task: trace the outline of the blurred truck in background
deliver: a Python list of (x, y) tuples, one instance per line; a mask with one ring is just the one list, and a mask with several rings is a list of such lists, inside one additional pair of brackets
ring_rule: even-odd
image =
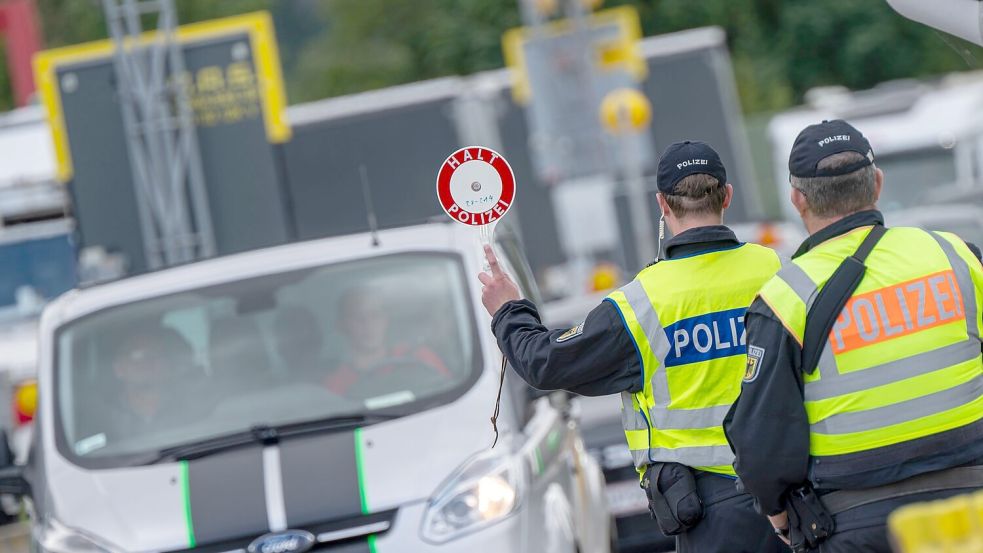
[[(915, 226), (953, 232), (970, 242), (983, 242), (983, 72), (950, 75), (934, 81), (901, 80), (883, 83), (869, 90), (852, 92), (842, 87), (824, 87), (807, 93), (807, 105), (775, 116), (769, 126), (776, 180), (776, 189), (783, 198), (789, 194), (788, 155), (797, 134), (808, 125), (831, 119), (845, 119), (858, 128), (870, 140), (875, 156), (875, 165), (885, 173), (885, 183), (878, 206), (885, 214), (887, 224), (897, 226)], [(782, 201), (787, 217), (793, 219), (797, 216), (790, 202)]]
[[(37, 323), (41, 310), (47, 301), (76, 285), (76, 261), (70, 221), (65, 217), (66, 203), (64, 188), (53, 180), (53, 159), (50, 137), (40, 108), (32, 107), (18, 110), (0, 116), (0, 268), (0, 360), (0, 429), (6, 430), (17, 462), (23, 462), (26, 457), (36, 402)], [(0, 497), (0, 522), (16, 511), (16, 505), (8, 498)]]
[[(290, 129), (277, 142), (265, 143), (261, 120), (250, 122), (252, 134), (233, 124), (200, 129), (202, 152), (218, 254), (232, 253), (279, 243), (349, 234), (367, 229), (363, 188), (370, 188), (375, 214), (382, 229), (419, 223), (442, 213), (431, 192), (436, 168), (447, 153), (469, 144), (484, 144), (507, 156), (519, 182), (517, 219), (533, 269), (548, 300), (590, 291), (593, 270), (601, 264), (620, 267), (622, 281), (651, 260), (636, 258), (625, 175), (616, 170), (580, 178), (547, 182), (537, 176), (537, 137), (531, 132), (525, 107), (513, 100), (511, 73), (504, 69), (420, 82), (291, 106), (287, 111)], [(646, 130), (655, 153), (675, 141), (689, 139), (710, 142), (720, 154), (739, 193), (726, 218), (743, 239), (787, 249), (798, 243), (793, 227), (766, 219), (749, 150), (724, 31), (715, 26), (645, 38), (638, 43), (648, 74), (638, 85), (653, 107), (651, 122)], [(97, 61), (100, 70), (66, 65), (55, 72), (74, 85), (62, 93), (62, 110), (75, 168), (67, 172), (82, 259), (94, 248), (119, 256), (132, 274), (148, 270), (125, 148), (117, 107), (104, 99), (113, 86), (110, 60)], [(649, 163), (643, 175), (651, 220), (657, 220), (654, 163)], [(87, 122), (96, 115), (83, 102), (97, 102), (108, 122), (99, 135)], [(257, 168), (246, 179), (228, 168), (242, 172), (241, 152), (248, 152)], [(45, 162), (50, 176), (57, 173), (53, 162)], [(678, 109), (685, 105), (699, 105), (699, 110)], [(580, 114), (593, 119), (600, 114)]]
[[(411, 224), (441, 213), (437, 204), (425, 190), (432, 186), (436, 168), (446, 154), (466, 144), (485, 144), (507, 156), (520, 184), (515, 212), (531, 265), (547, 300), (590, 291), (590, 271), (600, 263), (613, 263), (623, 270), (622, 280), (651, 260), (636, 260), (627, 200), (619, 175), (607, 175), (550, 184), (537, 178), (531, 137), (523, 106), (514, 102), (507, 70), (481, 72), (465, 78), (443, 78), (292, 106), (287, 110), (294, 137), (282, 146), (282, 179), (297, 240), (333, 236), (365, 229), (363, 205), (362, 174), (371, 190), (378, 222), (384, 228)], [(764, 220), (736, 92), (725, 34), (721, 28), (701, 28), (642, 39), (640, 46), (648, 67), (648, 77), (639, 85), (652, 104), (651, 138), (656, 152), (676, 140), (690, 139), (709, 141), (720, 153), (740, 194), (728, 214), (728, 224), (735, 224), (745, 240), (779, 242), (784, 228), (761, 224)], [(655, 196), (654, 166), (645, 175), (649, 196), (648, 210), (653, 221), (659, 219)], [(677, 109), (682, 105), (700, 105), (697, 111)]]

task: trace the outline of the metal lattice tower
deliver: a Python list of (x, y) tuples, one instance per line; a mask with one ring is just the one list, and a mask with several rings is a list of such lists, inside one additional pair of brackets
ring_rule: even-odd
[[(153, 269), (214, 256), (215, 242), (192, 110), (189, 102), (183, 53), (176, 37), (176, 11), (172, 0), (102, 0), (109, 34), (115, 44), (114, 65), (145, 252), (148, 266)], [(144, 21), (156, 19), (156, 34), (151, 38), (142, 37)]]

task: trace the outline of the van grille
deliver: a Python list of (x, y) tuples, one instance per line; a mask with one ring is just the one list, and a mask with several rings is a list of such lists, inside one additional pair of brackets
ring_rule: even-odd
[[(292, 526), (290, 530), (305, 530), (316, 536), (317, 544), (309, 551), (320, 552), (328, 552), (332, 551), (354, 553), (361, 551), (360, 545), (365, 544), (364, 552), (368, 552), (367, 540), (369, 536), (385, 534), (392, 526), (397, 510), (392, 510), (309, 525)], [(261, 532), (257, 534), (211, 544), (203, 544), (191, 549), (174, 550), (170, 553), (245, 553), (250, 543), (267, 532)]]

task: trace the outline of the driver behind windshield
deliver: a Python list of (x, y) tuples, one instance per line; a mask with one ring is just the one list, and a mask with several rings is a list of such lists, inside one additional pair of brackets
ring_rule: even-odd
[(118, 402), (110, 407), (112, 411), (106, 425), (110, 437), (124, 438), (136, 436), (149, 431), (157, 431), (176, 422), (177, 412), (174, 408), (174, 386), (179, 384), (182, 376), (192, 364), (193, 352), (190, 346), (177, 330), (155, 324), (142, 324), (125, 332), (113, 356), (112, 368), (119, 387)]
[(379, 294), (368, 286), (353, 287), (345, 292), (340, 300), (337, 321), (338, 329), (347, 342), (343, 356), (332, 373), (323, 381), (329, 390), (339, 395), (365, 397), (373, 395), (374, 388), (392, 391), (384, 383), (375, 381), (409, 371), (414, 373), (425, 372), (424, 378), (434, 376), (447, 377), (451, 374), (438, 355), (425, 345), (414, 345), (403, 343), (389, 344), (390, 317), (386, 309), (386, 303)]

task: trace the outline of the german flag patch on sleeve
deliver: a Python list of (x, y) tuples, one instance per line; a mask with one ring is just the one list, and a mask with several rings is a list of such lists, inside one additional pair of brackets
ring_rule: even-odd
[(757, 377), (760, 370), (760, 365), (763, 359), (765, 353), (765, 349), (757, 346), (749, 345), (747, 349), (747, 362), (743, 382), (753, 382)]

